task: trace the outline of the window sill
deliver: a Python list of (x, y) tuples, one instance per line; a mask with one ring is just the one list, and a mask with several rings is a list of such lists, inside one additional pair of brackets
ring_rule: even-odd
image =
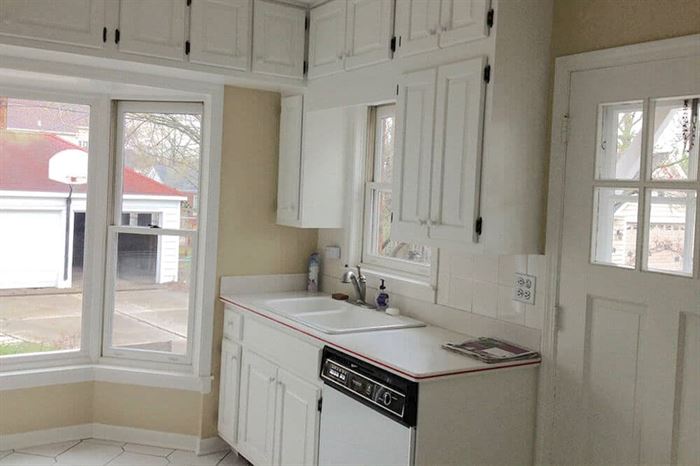
[(8, 390), (94, 381), (163, 388), (193, 391), (205, 394), (211, 392), (212, 377), (198, 376), (188, 373), (182, 373), (135, 368), (101, 364), (84, 364), (80, 365), (61, 366), (38, 369), (11, 371), (0, 373), (0, 390)]
[(378, 267), (371, 264), (361, 264), (363, 273), (367, 278), (367, 285), (372, 288), (378, 289), (380, 285), (380, 279), (384, 279), (389, 293), (411, 298), (426, 302), (435, 303), (436, 297), (436, 288), (431, 282), (431, 276), (424, 276), (412, 275), (386, 268)]

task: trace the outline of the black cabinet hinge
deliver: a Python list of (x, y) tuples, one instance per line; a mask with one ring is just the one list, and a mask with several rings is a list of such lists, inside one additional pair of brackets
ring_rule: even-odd
[(488, 28), (492, 28), (494, 24), (494, 19), (495, 13), (493, 8), (490, 8), (487, 14), (486, 20), (486, 24)]
[(491, 67), (492, 66), (488, 65), (484, 68), (483, 78), (486, 83), (489, 83), (491, 78)]
[(398, 97), (399, 93), (399, 84), (397, 84), (396, 87), (396, 94)]
[(310, 20), (308, 16), (306, 16), (305, 19), (305, 30), (308, 30), (310, 25)]
[(317, 402), (317, 409), (320, 413), (322, 410), (323, 398), (319, 398)]
[(390, 48), (391, 52), (395, 52), (396, 50), (396, 46), (397, 40), (396, 36), (393, 36), (390, 41)]
[(186, 6), (191, 6), (192, 2), (192, 0), (186, 0)]
[(307, 74), (308, 72), (308, 61), (305, 60), (303, 63), (303, 74)]
[(475, 223), (475, 231), (477, 235), (481, 235), (482, 233), (483, 221), (482, 217), (478, 217)]
[(115, 29), (115, 44), (119, 44), (120, 40), (120, 31), (119, 29)]
[(107, 39), (107, 27), (104, 27), (102, 33), (103, 44), (104, 43), (106, 43)]
[(191, 45), (189, 40), (185, 42), (185, 54), (188, 55), (190, 54)]

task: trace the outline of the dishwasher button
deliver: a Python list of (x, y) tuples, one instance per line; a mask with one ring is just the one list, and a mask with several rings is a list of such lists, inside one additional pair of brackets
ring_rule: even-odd
[(390, 392), (386, 391), (387, 392), (384, 392), (382, 400), (385, 406), (389, 406), (392, 402), (392, 396)]

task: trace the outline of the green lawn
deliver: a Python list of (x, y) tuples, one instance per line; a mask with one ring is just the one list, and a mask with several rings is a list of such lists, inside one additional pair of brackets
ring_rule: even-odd
[(16, 343), (0, 344), (0, 356), (7, 355), (43, 352), (52, 351), (54, 348), (50, 346), (37, 343), (27, 342)]

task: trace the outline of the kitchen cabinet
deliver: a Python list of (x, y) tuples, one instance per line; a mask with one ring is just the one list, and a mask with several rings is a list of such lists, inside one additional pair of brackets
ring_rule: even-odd
[(237, 432), (238, 397), (239, 391), (241, 346), (225, 338), (222, 343), (220, 376), (218, 420), (218, 430), (220, 437), (231, 445), (236, 445), (237, 441)]
[(429, 69), (404, 74), (400, 82), (397, 115), (397, 149), (393, 175), (394, 215), (392, 226), (392, 238), (439, 246), (454, 246), (478, 241), (479, 236), (476, 229), (479, 212), (479, 202), (485, 96), (485, 58), (481, 57)]
[(255, 0), (254, 9), (253, 56), (252, 71), (259, 73), (287, 77), (302, 78), (304, 73), (304, 58), (306, 13), (304, 9), (288, 5), (260, 0)]
[(103, 28), (105, 28), (105, 14), (106, 0), (63, 0), (59, 2), (54, 0), (0, 0), (0, 34), (4, 35), (41, 40), (60, 44), (75, 45), (92, 48), (101, 48), (103, 44)]
[(183, 60), (185, 56), (185, 19), (187, 12), (187, 3), (183, 1), (161, 0), (121, 0), (119, 6), (119, 24), (116, 34), (115, 41), (120, 52), (177, 60)]
[(397, 49), (396, 54), (401, 57), (429, 51), (487, 37), (489, 32), (488, 18), (489, 0), (404, 0), (397, 2), (396, 22)]
[(346, 0), (334, 0), (314, 8), (310, 12), (309, 41), (309, 69), (308, 74), (310, 78), (327, 75), (344, 70), (346, 15)]
[(252, 26), (252, 0), (197, 0), (191, 3), (190, 36), (191, 48), (189, 56), (190, 62), (208, 65), (220, 66), (245, 71), (250, 67), (251, 38)]
[(278, 176), (277, 209), (277, 224), (296, 226), (300, 219), (300, 198), (302, 142), (303, 95), (285, 97), (281, 99), (280, 130)]

